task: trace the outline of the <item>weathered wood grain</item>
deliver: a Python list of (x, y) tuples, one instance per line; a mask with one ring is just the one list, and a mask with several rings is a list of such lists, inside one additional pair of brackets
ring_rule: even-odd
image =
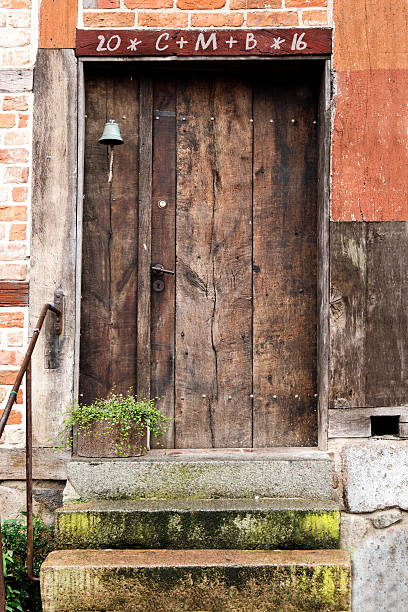
[(317, 288), (318, 328), (317, 360), (318, 366), (318, 440), (320, 450), (327, 450), (328, 424), (329, 381), (330, 336), (329, 321), (330, 267), (329, 247), (330, 219), (330, 115), (331, 84), (330, 62), (326, 61), (321, 79), (319, 96), (318, 117), (318, 143), (319, 147), (318, 168), (318, 234), (317, 238), (318, 268), (317, 272), (318, 280)]
[(5, 307), (10, 306), (27, 306), (29, 301), (29, 282), (0, 282), (0, 305)]
[(405, 255), (408, 247), (408, 226), (406, 222), (384, 222), (380, 223), (331, 223), (331, 335), (330, 408), (353, 406), (398, 406), (408, 402), (408, 394), (406, 384), (407, 376), (408, 340), (406, 332), (408, 325), (406, 305), (408, 294), (407, 264)]
[[(157, 78), (154, 83), (153, 114), (153, 158), (152, 183), (152, 264), (163, 264), (166, 269), (175, 270), (175, 213), (176, 165), (176, 81), (172, 79)], [(171, 418), (170, 426), (166, 434), (157, 442), (152, 441), (152, 446), (163, 445), (168, 448), (174, 448), (174, 371), (175, 349), (174, 344), (175, 322), (175, 276), (165, 275), (163, 279), (165, 283), (165, 290), (161, 292), (152, 291), (151, 298), (151, 395), (160, 398), (160, 408), (163, 414)], [(166, 201), (166, 207), (162, 208), (158, 205), (159, 201)]]
[(176, 294), (176, 344), (175, 401), (176, 429), (175, 448), (210, 448), (215, 446), (215, 438), (213, 412), (214, 404), (217, 400), (217, 368), (216, 357), (212, 343), (212, 326), (214, 306), (214, 292), (211, 244), (214, 208), (214, 180), (210, 100), (211, 92), (210, 83), (205, 79), (184, 78), (178, 85), (177, 100), (177, 230), (176, 259), (177, 263)]
[[(51, 448), (42, 447), (33, 449), (33, 478), (40, 480), (66, 480), (67, 476), (66, 465), (70, 458), (70, 454), (66, 453), (58, 454)], [(24, 449), (12, 449), (0, 448), (0, 480), (25, 480), (26, 476), (26, 458)]]
[(138, 242), (137, 334), (137, 392), (140, 397), (150, 398), (151, 339), (151, 225), (152, 221), (151, 212), (152, 180), (152, 128), (153, 94), (152, 82), (150, 78), (141, 78), (139, 92), (139, 166), (138, 170), (139, 186), (139, 219)]
[(75, 35), (77, 20), (78, 0), (42, 0), (40, 8), (40, 29), (39, 48), (51, 48), (62, 49), (75, 48)]
[[(80, 390), (84, 401), (91, 401), (97, 397), (106, 397), (113, 388), (119, 393), (125, 393), (136, 385), (136, 354), (137, 248), (138, 219), (137, 202), (138, 128), (138, 81), (129, 72), (113, 78), (99, 73), (87, 80), (87, 117), (83, 227), (82, 304), (81, 321)], [(98, 143), (106, 120), (114, 118), (119, 122), (125, 144), (114, 148), (114, 157), (112, 183), (108, 182), (110, 155), (109, 148)]]
[[(40, 50), (37, 57), (34, 85), (33, 153), (31, 235), (30, 307), (29, 312), (30, 327), (34, 326), (44, 302), (52, 301), (56, 289), (61, 288), (65, 296), (64, 311), (64, 331), (58, 342), (60, 368), (54, 370), (44, 369), (44, 354), (46, 350), (46, 334), (41, 335), (34, 353), (32, 363), (33, 391), (34, 445), (48, 445), (65, 410), (73, 402), (73, 385), (75, 337), (75, 311), (76, 289), (75, 285), (76, 251), (77, 111), (77, 82), (76, 61), (72, 50)], [(64, 181), (55, 179), (64, 176)]]
[(315, 395), (317, 391), (317, 340), (316, 336), (317, 314), (317, 134), (313, 121), (317, 118), (317, 96), (313, 86), (306, 83), (300, 77), (296, 81), (280, 82), (277, 77), (268, 83), (261, 81), (254, 89), (254, 202), (253, 206), (254, 264), (253, 286), (254, 292), (253, 338), (254, 352), (254, 446), (314, 446), (317, 441), (317, 416)]
[(284, 37), (281, 29), (233, 30), (208, 30), (204, 32), (196, 30), (162, 30), (158, 31), (136, 30), (77, 30), (76, 45), (76, 53), (80, 56), (147, 56), (163, 55), (200, 56), (222, 56), (245, 55), (259, 56), (311, 55), (330, 54), (332, 33), (330, 28), (289, 28), (284, 30)]
[(393, 406), (389, 407), (373, 407), (338, 409), (329, 411), (329, 438), (359, 438), (371, 436), (371, 416), (399, 416), (402, 423), (408, 420), (408, 406)]
[(25, 69), (2, 69), (0, 72), (0, 93), (16, 93), (20, 92), (31, 91), (33, 86), (33, 70)]

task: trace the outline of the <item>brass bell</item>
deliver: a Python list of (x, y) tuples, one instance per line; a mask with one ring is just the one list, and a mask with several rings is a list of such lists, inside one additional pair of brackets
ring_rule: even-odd
[(113, 120), (109, 120), (105, 125), (103, 133), (101, 137), (98, 142), (101, 144), (111, 146), (120, 145), (124, 143), (124, 141), (121, 136), (119, 125)]

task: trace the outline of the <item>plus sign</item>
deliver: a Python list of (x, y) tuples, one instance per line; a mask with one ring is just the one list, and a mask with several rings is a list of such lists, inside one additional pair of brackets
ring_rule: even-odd
[(232, 35), (229, 39), (230, 40), (225, 41), (225, 44), (229, 45), (230, 50), (231, 49), (233, 44), (239, 43), (238, 42), (238, 41), (233, 39)]
[(179, 41), (176, 41), (176, 44), (179, 45), (181, 50), (182, 50), (184, 45), (188, 44), (188, 41), (186, 40), (182, 37), (181, 38)]

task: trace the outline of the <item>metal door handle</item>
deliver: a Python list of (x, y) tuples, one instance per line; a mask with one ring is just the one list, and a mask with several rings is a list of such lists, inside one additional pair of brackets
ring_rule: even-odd
[(167, 274), (174, 275), (174, 271), (169, 270), (165, 269), (163, 265), (161, 264), (155, 264), (151, 266), (151, 270), (157, 275), (160, 276), (164, 274)]

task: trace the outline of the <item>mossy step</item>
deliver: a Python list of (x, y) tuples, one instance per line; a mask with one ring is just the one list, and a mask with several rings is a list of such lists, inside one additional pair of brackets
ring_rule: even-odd
[(278, 612), (321, 611), (329, 612), (350, 610), (350, 560), (346, 551), (251, 551), (229, 550), (119, 550), (70, 550), (51, 552), (41, 569), (43, 612), (87, 612), (91, 611), (130, 612), (224, 611), (274, 611)]
[(56, 522), (56, 539), (58, 548), (170, 548), (175, 549), (192, 548), (257, 549), (261, 550), (284, 549), (333, 549), (339, 547), (340, 527), (340, 513), (335, 503), (327, 500), (283, 500), (261, 499), (255, 500), (184, 500), (170, 502), (165, 500), (113, 501), (73, 504), (57, 511)]

